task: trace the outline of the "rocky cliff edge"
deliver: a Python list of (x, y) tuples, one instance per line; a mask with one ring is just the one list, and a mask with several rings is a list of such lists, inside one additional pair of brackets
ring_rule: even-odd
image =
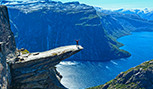
[(51, 89), (61, 89), (65, 88), (60, 82), (60, 81), (62, 77), (59, 72), (56, 71), (56, 69), (55, 65), (59, 63), (61, 61), (67, 58), (83, 49), (84, 48), (79, 45), (72, 45), (68, 46), (58, 47), (58, 48), (43, 52), (38, 52), (19, 56), (15, 59), (14, 64), (11, 64), (12, 84), (12, 88), (15, 89), (28, 89), (32, 88)]

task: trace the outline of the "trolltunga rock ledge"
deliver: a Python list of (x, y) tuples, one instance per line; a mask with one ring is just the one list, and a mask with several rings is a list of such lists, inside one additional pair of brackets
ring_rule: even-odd
[(32, 88), (55, 89), (62, 89), (66, 88), (60, 83), (60, 81), (62, 77), (56, 70), (55, 65), (59, 63), (61, 61), (67, 58), (83, 49), (84, 48), (79, 45), (72, 45), (68, 46), (65, 46), (56, 48), (48, 51), (42, 52), (32, 53), (28, 55), (21, 55), (16, 59), (15, 63), (11, 64), (12, 83), (12, 87), (10, 88), (17, 89), (28, 89)]

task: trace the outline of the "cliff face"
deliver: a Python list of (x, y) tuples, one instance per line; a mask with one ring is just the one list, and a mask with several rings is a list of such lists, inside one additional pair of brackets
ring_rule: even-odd
[(115, 42), (109, 37), (105, 34), (103, 27), (100, 21), (100, 19), (96, 13), (96, 11), (93, 7), (76, 2), (68, 3), (55, 2), (51, 1), (52, 2), (45, 2), (27, 3), (16, 5), (16, 4), (12, 7), (8, 5), (10, 14), (12, 29), (15, 34), (16, 38), (17, 46), (19, 48), (23, 47), (27, 49), (32, 52), (37, 51), (42, 51), (57, 47), (62, 45), (75, 44), (75, 40), (80, 39), (79, 44), (81, 44), (84, 48), (84, 50), (79, 54), (75, 55), (70, 59), (77, 60), (89, 60), (96, 61), (94, 60), (102, 61), (106, 61), (111, 59), (115, 59), (123, 57), (129, 57), (130, 55), (128, 52), (121, 50), (116, 47), (117, 43), (118, 42)]
[(30, 55), (22, 55), (18, 57), (15, 61), (15, 63), (11, 65), (12, 83), (12, 84), (11, 88), (16, 89), (29, 89), (33, 88), (42, 89), (65, 89), (65, 88), (60, 82), (60, 81), (62, 77), (56, 70), (55, 65), (56, 65), (61, 61), (67, 58), (83, 49), (81, 46), (77, 45), (72, 45), (70, 46), (58, 47), (58, 48), (43, 52), (28, 54)]
[(11, 30), (10, 31), (10, 26), (8, 12), (6, 7), (4, 6), (0, 6), (0, 17), (1, 15), (0, 20), (0, 42), (4, 42), (5, 46), (4, 47), (5, 51), (5, 55), (9, 58), (10, 57), (14, 57), (14, 55), (16, 48), (14, 36)]
[(153, 73), (153, 60), (149, 61), (148, 61), (141, 64), (135, 67), (130, 69), (125, 72), (120, 73), (116, 78), (110, 81), (103, 85), (91, 88), (92, 89), (116, 89), (114, 88), (121, 89), (153, 89), (153, 75), (152, 77)]
[(2, 43), (0, 43), (0, 50), (1, 48), (0, 53), (0, 88), (4, 89), (8, 89), (7, 88), (9, 85), (8, 77), (7, 73), (7, 69), (6, 58), (4, 51), (4, 44)]
[(7, 63), (6, 64), (6, 59), (9, 58), (13, 58), (15, 55), (14, 56), (16, 48), (15, 44), (15, 40), (14, 39), (13, 34), (10, 29), (10, 27), (8, 13), (6, 6), (0, 6), (0, 88), (3, 89), (7, 89), (9, 86), (11, 81), (11, 77), (9, 67)]

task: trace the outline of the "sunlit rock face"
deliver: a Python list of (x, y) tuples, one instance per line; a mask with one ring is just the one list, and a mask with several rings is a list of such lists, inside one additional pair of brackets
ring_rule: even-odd
[(21, 48), (23, 47), (27, 49), (32, 52), (40, 51), (44, 51), (53, 48), (58, 47), (64, 45), (76, 44), (74, 40), (79, 40), (79, 44), (83, 46), (84, 50), (79, 54), (75, 55), (70, 59), (72, 60), (89, 60), (96, 61), (94, 60), (102, 61), (106, 61), (111, 59), (115, 59), (123, 57), (127, 57), (131, 55), (125, 51), (121, 50), (119, 50), (116, 46), (118, 43), (114, 41), (105, 34), (104, 30), (99, 17), (97, 14), (95, 9), (91, 6), (90, 6), (76, 2), (67, 3), (55, 2), (51, 1), (49, 2), (43, 2), (29, 3), (17, 4), (7, 5), (9, 6), (9, 10), (11, 21), (11, 27), (16, 37), (17, 47)]

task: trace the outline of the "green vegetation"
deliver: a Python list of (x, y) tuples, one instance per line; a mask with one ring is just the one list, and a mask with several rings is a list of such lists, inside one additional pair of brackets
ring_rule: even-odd
[(102, 24), (98, 23), (89, 23), (89, 21), (94, 19), (98, 17), (97, 15), (92, 15), (92, 14), (87, 17), (84, 17), (79, 20), (83, 22), (79, 23), (74, 24), (77, 26), (98, 26)]
[(19, 51), (23, 54), (28, 54), (30, 52), (26, 49), (22, 51)]
[(57, 53), (52, 53), (53, 56), (57, 56)]
[(141, 68), (143, 70), (145, 70), (151, 67), (153, 67), (153, 65), (150, 64), (151, 62), (153, 64), (153, 59), (150, 61), (146, 61), (148, 62), (142, 63), (142, 64), (135, 67), (136, 69), (140, 69)]
[(124, 57), (122, 56), (127, 57), (131, 56), (132, 55), (128, 52), (124, 50), (120, 49), (115, 45), (111, 43), (109, 43), (111, 47), (111, 51), (113, 51), (115, 56), (116, 54), (118, 58), (119, 57)]
[(91, 14), (87, 17), (80, 18), (80, 20), (89, 20), (93, 19), (98, 18), (98, 15)]
[(130, 69), (122, 73), (126, 74), (133, 70), (135, 68), (130, 68)]

